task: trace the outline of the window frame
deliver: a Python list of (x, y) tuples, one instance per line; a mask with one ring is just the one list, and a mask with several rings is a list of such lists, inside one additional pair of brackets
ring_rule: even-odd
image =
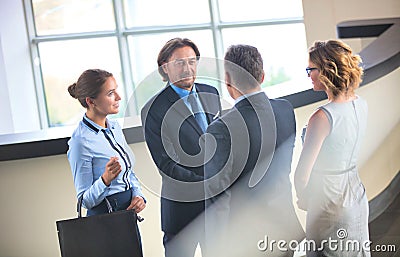
[[(222, 22), (219, 16), (219, 9), (218, 0), (207, 0), (209, 5), (210, 19), (210, 23), (183, 25), (165, 26), (137, 27), (125, 28), (125, 17), (123, 0), (112, 0), (115, 23), (115, 31), (84, 32), (54, 35), (45, 35), (37, 36), (35, 32), (35, 26), (33, 5), (31, 0), (24, 0), (25, 11), (28, 35), (31, 49), (30, 49), (34, 80), (37, 97), (38, 106), (41, 129), (49, 129), (49, 119), (47, 110), (44, 84), (41, 66), (34, 63), (40, 63), (40, 55), (38, 45), (43, 42), (49, 42), (79, 39), (88, 39), (106, 37), (113, 37), (117, 38), (122, 76), (122, 84), (134, 86), (123, 86), (125, 96), (132, 96), (136, 99), (134, 91), (135, 86), (131, 70), (132, 65), (130, 59), (128, 37), (169, 32), (177, 32), (203, 30), (210, 30), (212, 34), (215, 56), (219, 59), (223, 59), (224, 53), (223, 45), (222, 30), (228, 28), (233, 28), (275, 25), (281, 25), (299, 23), (304, 23), (304, 17), (298, 17), (279, 19), (269, 19), (253, 21)], [(134, 110), (127, 108), (126, 115), (133, 115), (132, 110), (136, 113), (140, 113), (139, 107), (136, 105)]]
[[(177, 32), (203, 30), (211, 30), (215, 56), (219, 59), (223, 59), (224, 55), (224, 50), (222, 34), (222, 30), (228, 28), (237, 28), (241, 27), (273, 25), (280, 25), (300, 23), (304, 24), (304, 17), (296, 17), (284, 19), (269, 19), (253, 21), (222, 22), (219, 17), (218, 0), (207, 0), (209, 5), (210, 19), (209, 23), (185, 25), (140, 27), (125, 28), (123, 0), (112, 0), (116, 29), (112, 31), (87, 32), (53, 35), (36, 35), (33, 7), (32, 0), (22, 0), (24, 10), (26, 29), (30, 47), (30, 56), (33, 73), (33, 83), (35, 88), (40, 129), (35, 131), (19, 133), (5, 134), (0, 135), (0, 152), (5, 153), (3, 160), (11, 160), (61, 154), (65, 153), (68, 147), (66, 143), (70, 136), (73, 128), (68, 126), (54, 127), (49, 127), (49, 119), (47, 111), (42, 70), (40, 64), (40, 55), (38, 45), (43, 42), (51, 42), (67, 40), (100, 38), (103, 37), (116, 37), (119, 49), (122, 76), (121, 79), (123, 84), (133, 86), (124, 86), (125, 95), (136, 97), (134, 93), (135, 87), (132, 76), (131, 61), (129, 51), (129, 46), (128, 37), (167, 32)], [(128, 128), (124, 128), (124, 132), (130, 144), (144, 141), (141, 125), (134, 123)], [(125, 115), (130, 115), (128, 108)], [(139, 113), (138, 106), (134, 112)], [(307, 93), (308, 90), (297, 93)], [(42, 151), (37, 151), (37, 149), (46, 149)], [(291, 95), (280, 98), (286, 98)]]

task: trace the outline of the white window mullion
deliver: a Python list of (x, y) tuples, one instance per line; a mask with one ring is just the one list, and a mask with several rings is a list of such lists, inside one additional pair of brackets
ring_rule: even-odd
[(49, 126), (45, 95), (44, 86), (42, 77), (40, 61), (40, 57), (37, 43), (34, 43), (34, 39), (36, 36), (34, 21), (33, 9), (31, 0), (24, 0), (24, 5), (26, 10), (25, 15), (28, 36), (30, 44), (30, 51), (31, 59), (34, 81), (36, 91), (37, 107), (40, 123), (41, 129), (47, 129)]
[[(115, 20), (116, 24), (116, 32), (118, 39), (119, 50), (120, 56), (122, 76), (123, 81), (125, 86), (124, 91), (126, 99), (127, 107), (125, 111), (125, 116), (131, 116), (136, 115), (141, 112), (138, 109), (136, 98), (136, 94), (134, 92), (135, 85), (132, 77), (131, 66), (127, 36), (124, 32), (125, 28), (123, 5), (121, 0), (113, 0)], [(130, 99), (132, 97), (135, 99)]]

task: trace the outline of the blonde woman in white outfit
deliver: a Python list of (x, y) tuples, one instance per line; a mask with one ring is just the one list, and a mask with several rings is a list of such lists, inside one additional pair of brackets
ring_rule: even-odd
[[(298, 199), (298, 206), (302, 209), (307, 211), (306, 224), (306, 238), (308, 243), (307, 256), (370, 256), (368, 226), (368, 203), (364, 187), (359, 177), (357, 161), (361, 144), (365, 133), (367, 121), (367, 102), (355, 94), (354, 90), (359, 86), (363, 72), (360, 66), (361, 58), (353, 52), (349, 46), (338, 40), (316, 41), (309, 50), (309, 65), (306, 70), (313, 83), (313, 90), (318, 91), (325, 91), (328, 98), (328, 103), (318, 108), (311, 116), (305, 131), (303, 148), (295, 174), (295, 186)], [(311, 243), (315, 241), (315, 248)]]

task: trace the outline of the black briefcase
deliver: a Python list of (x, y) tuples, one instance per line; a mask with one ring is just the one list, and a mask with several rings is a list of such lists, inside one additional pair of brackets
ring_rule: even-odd
[(57, 228), (60, 247), (62, 257), (143, 257), (140, 238), (137, 222), (138, 218), (140, 220), (134, 210), (127, 210), (112, 212), (111, 206), (107, 200), (107, 204), (110, 213), (97, 215), (86, 217), (81, 217), (81, 198), (78, 203), (78, 218), (56, 221)]

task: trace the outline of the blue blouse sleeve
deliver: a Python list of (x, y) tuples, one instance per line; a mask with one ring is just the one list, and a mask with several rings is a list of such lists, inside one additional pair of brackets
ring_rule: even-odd
[(83, 207), (87, 209), (92, 208), (100, 203), (104, 198), (107, 194), (107, 187), (102, 180), (101, 177), (96, 179), (93, 183), (93, 172), (92, 161), (93, 157), (85, 139), (81, 137), (75, 137), (73, 136), (68, 143), (69, 145), (69, 149), (67, 154), (71, 169), (75, 187), (77, 192), (77, 199), (83, 194)]

